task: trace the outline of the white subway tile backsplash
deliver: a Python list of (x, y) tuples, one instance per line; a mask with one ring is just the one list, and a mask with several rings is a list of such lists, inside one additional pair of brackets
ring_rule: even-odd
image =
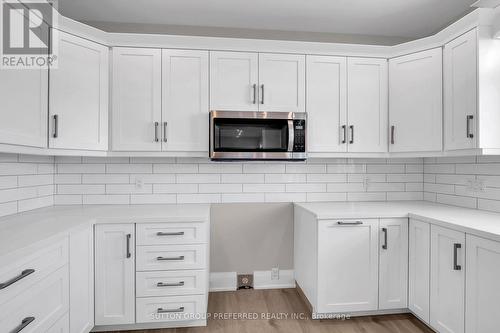
[(300, 173), (315, 174), (326, 173), (326, 165), (320, 164), (287, 164), (286, 167), (286, 173)]
[(365, 191), (365, 187), (363, 183), (331, 183), (327, 184), (327, 191), (330, 192), (363, 192)]
[(243, 167), (243, 172), (246, 173), (265, 173), (263, 174), (270, 173), (285, 173), (286, 167), (285, 169), (285, 164), (244, 164)]
[(18, 175), (33, 174), (37, 174), (38, 171), (37, 164), (29, 163), (0, 163), (0, 176), (7, 175)]
[[(88, 164), (60, 163), (62, 164), (57, 164), (57, 168), (56, 173), (59, 174), (64, 174), (68, 173), (72, 174), (76, 174), (99, 173), (106, 173), (106, 168), (105, 164)], [(122, 167), (128, 165), (121, 165), (119, 164), (115, 167)]]
[(423, 195), (424, 194), (420, 191), (418, 192), (387, 192), (387, 200), (390, 201), (398, 201), (403, 200), (407, 201), (412, 200), (420, 200), (418, 201), (424, 200)]
[(347, 196), (347, 200), (350, 201), (386, 201), (386, 193), (384, 192), (372, 192), (368, 193), (348, 193)]
[(489, 163), (487, 164), (457, 164), (456, 167), (456, 173), (459, 174), (470, 174), (493, 175), (500, 175), (500, 163)]
[(142, 186), (137, 186), (134, 184), (108, 184), (104, 186), (106, 186), (105, 193), (108, 194), (152, 194), (153, 192), (153, 185), (151, 184), (142, 184)]
[(58, 185), (57, 186), (57, 194), (105, 194), (105, 187), (107, 187), (103, 184), (96, 185), (92, 184), (93, 185), (87, 184), (60, 184)]
[(177, 196), (174, 194), (134, 194), (130, 196), (130, 203), (133, 204), (173, 204), (177, 202)]
[(108, 204), (130, 204), (130, 196), (128, 195), (83, 195), (83, 204), (95, 205)]
[(216, 163), (214, 164), (200, 164), (199, 167), (199, 172), (202, 173), (214, 173), (241, 174), (243, 169), (242, 165), (241, 164), (231, 163)]
[(83, 204), (83, 196), (81, 195), (63, 195), (57, 194), (55, 195), (54, 196), (54, 204), (57, 205), (79, 205)]
[(438, 194), (437, 193), (436, 202), (455, 206), (459, 206), (469, 208), (477, 208), (477, 199), (472, 197), (466, 197), (454, 195)]
[(174, 183), (176, 182), (176, 178), (175, 174), (130, 174), (128, 175), (130, 183), (134, 184), (141, 181), (145, 184), (169, 184)]
[(455, 189), (455, 185), (443, 184), (425, 183), (424, 186), (424, 190), (425, 192), (429, 192), (445, 194), (454, 194)]
[[(198, 165), (196, 164), (153, 164), (153, 172), (156, 173), (198, 173)], [(142, 165), (146, 167), (146, 164)], [(133, 173), (135, 172), (130, 172)]]
[(54, 184), (81, 184), (82, 182), (82, 174), (55, 174), (54, 177)]
[(285, 192), (285, 184), (243, 184), (243, 192), (265, 193), (278, 192)]
[(405, 165), (403, 164), (387, 164), (383, 165), (382, 164), (378, 165), (367, 165), (367, 173), (405, 173)]
[(54, 199), (53, 195), (49, 195), (49, 196), (38, 197), (30, 199), (22, 200), (21, 199), (18, 203), (18, 211), (21, 212), (49, 206), (52, 206), (54, 203)]
[[(18, 177), (14, 176), (1, 176), (0, 179), (0, 189), (6, 189), (13, 188), (17, 187), (17, 183)], [(1, 213), (0, 215), (1, 217)]]
[(198, 191), (198, 184), (153, 184), (153, 193), (169, 193), (173, 194), (178, 193), (197, 193)]
[(83, 174), (82, 177), (81, 182), (84, 184), (128, 184), (129, 182), (129, 175), (127, 174)]
[[(308, 177), (312, 175), (301, 174), (266, 174), (265, 177), (265, 182), (268, 183), (302, 183), (309, 182)], [(320, 176), (322, 175), (316, 174), (314, 175), (316, 176)]]
[(327, 172), (330, 173), (366, 173), (367, 167), (365, 164), (328, 164), (327, 167)]
[(264, 183), (265, 181), (265, 175), (261, 174), (221, 174), (221, 183), (240, 183), (238, 184), (247, 183)]
[(289, 184), (286, 184), (286, 192), (302, 193), (315, 192), (326, 192), (326, 188), (327, 188), (326, 184), (298, 184), (293, 183)]
[(219, 194), (178, 194), (177, 197), (177, 203), (220, 203), (221, 201), (221, 195)]
[(455, 165), (453, 164), (428, 164), (424, 165), (424, 173), (443, 174), (451, 174), (455, 173)]
[(200, 184), (207, 183), (220, 183), (221, 178), (220, 174), (177, 174), (177, 183), (196, 183)]
[(337, 193), (307, 193), (307, 202), (320, 202), (339, 201), (346, 201), (347, 199), (347, 193), (339, 192)]
[[(106, 167), (106, 173), (152, 173), (153, 171), (153, 165), (149, 164), (107, 164)], [(104, 173), (102, 172), (94, 172), (97, 173)]]
[(242, 191), (242, 185), (240, 184), (199, 184), (199, 193), (241, 193)]
[(18, 186), (20, 187), (35, 186), (46, 185), (50, 185), (54, 183), (54, 175), (48, 174), (43, 174), (39, 175), (29, 175), (19, 176), (18, 179)]
[(255, 202), (263, 202), (265, 201), (265, 197), (264, 193), (244, 193), (236, 194), (232, 193), (234, 194), (222, 194), (221, 197), (221, 202), (224, 203), (234, 203)]
[(306, 202), (307, 197), (305, 193), (265, 193), (265, 201), (268, 202)]
[[(331, 173), (333, 174), (308, 174), (307, 177), (307, 182), (310, 183), (331, 183), (346, 182), (347, 180), (347, 175), (345, 174), (335, 174)], [(384, 177), (385, 179), (385, 174)], [(299, 182), (301, 181), (296, 181)]]

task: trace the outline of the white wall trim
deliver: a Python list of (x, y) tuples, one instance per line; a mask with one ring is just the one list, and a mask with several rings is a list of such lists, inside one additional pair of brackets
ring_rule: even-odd
[(294, 270), (279, 270), (279, 279), (275, 280), (271, 279), (271, 271), (254, 271), (254, 289), (278, 289), (295, 288)]
[(231, 291), (235, 291), (237, 288), (237, 272), (211, 272), (209, 280), (209, 292)]

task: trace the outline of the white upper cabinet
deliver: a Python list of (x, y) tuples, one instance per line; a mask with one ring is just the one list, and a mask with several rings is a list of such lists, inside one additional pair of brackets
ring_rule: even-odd
[(57, 68), (50, 68), (50, 111), (50, 122), (49, 148), (108, 150), (108, 97), (109, 91), (108, 84), (109, 68), (108, 70), (109, 52), (108, 47), (64, 32), (59, 31), (59, 51)]
[(319, 153), (346, 152), (347, 150), (346, 138), (347, 132), (346, 126), (347, 118), (346, 113), (347, 109), (346, 88), (347, 75), (346, 70), (346, 57), (318, 56), (307, 56), (307, 90), (306, 94), (308, 119), (307, 118), (308, 146), (308, 152)]
[(497, 302), (500, 298), (500, 288), (498, 288), (498, 281), (500, 281), (500, 243), (467, 234), (466, 242), (467, 246), (466, 253), (467, 258), (466, 263), (466, 333), (481, 333), (496, 332), (500, 326), (500, 307)]
[(457, 231), (433, 225), (431, 227), (431, 252), (430, 299), (430, 325), (439, 332), (454, 333), (464, 333), (465, 287), (465, 234)]
[(215, 110), (238, 111), (258, 111), (258, 53), (230, 52), (211, 51), (210, 56), (210, 109)]
[(162, 50), (162, 66), (163, 70), (162, 79), (162, 127), (163, 137), (162, 149), (168, 151), (189, 151), (208, 152), (209, 104), (209, 80), (208, 51), (178, 50)]
[(37, 147), (47, 147), (47, 127), (48, 105), (48, 68), (40, 69), (0, 69), (0, 99), (1, 103), (0, 118), (0, 144), (10, 144)]
[(364, 219), (366, 220), (320, 221), (318, 228), (318, 266), (317, 313), (335, 313), (357, 311), (369, 311), (378, 309), (378, 269), (379, 265), (378, 234), (378, 219)]
[(408, 262), (408, 218), (402, 218), (398, 219), (380, 219), (379, 247), (380, 251), (379, 284), (379, 309), (398, 309), (407, 308)]
[(390, 94), (389, 100), (390, 152), (399, 152), (442, 151), (442, 52), (441, 48), (433, 49), (395, 58), (389, 60), (389, 86)]
[(305, 112), (305, 55), (281, 54), (273, 54), (261, 53), (259, 56), (259, 110), (269, 112), (277, 111), (278, 112)]
[(388, 67), (386, 59), (357, 58), (348, 58), (347, 63), (347, 103), (348, 107), (347, 112), (349, 134), (348, 139), (349, 144), (348, 149), (349, 152), (387, 152), (388, 90)]
[(408, 285), (409, 289), (408, 298), (408, 308), (417, 316), (427, 324), (429, 324), (430, 308), (429, 300), (430, 284), (430, 224), (415, 219), (411, 219), (409, 225), (409, 274)]
[(161, 50), (157, 49), (135, 48), (114, 48), (112, 60), (113, 65), (112, 86), (112, 150), (119, 151), (161, 151), (161, 86), (162, 82), (161, 75)]
[(478, 30), (474, 29), (445, 45), (444, 50), (444, 121), (445, 125), (444, 138), (444, 146), (445, 150), (476, 148), (477, 134), (476, 128), (477, 120), (477, 31)]

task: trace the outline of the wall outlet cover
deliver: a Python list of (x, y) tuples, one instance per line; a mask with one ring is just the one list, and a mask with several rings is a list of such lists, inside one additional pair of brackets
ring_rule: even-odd
[(271, 269), (271, 280), (279, 280), (280, 276), (279, 278), (279, 267), (275, 267)]
[(253, 274), (238, 274), (237, 279), (238, 285), (238, 289), (253, 289), (253, 283), (254, 279)]

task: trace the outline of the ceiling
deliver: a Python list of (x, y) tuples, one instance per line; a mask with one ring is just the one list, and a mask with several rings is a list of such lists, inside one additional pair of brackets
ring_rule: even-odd
[(395, 37), (411, 39), (429, 36), (470, 11), (470, 6), (476, 0), (244, 0), (71, 0), (59, 0), (59, 8), (62, 14), (76, 20), (83, 21), (153, 25), (168, 25), (229, 28), (346, 34)]

